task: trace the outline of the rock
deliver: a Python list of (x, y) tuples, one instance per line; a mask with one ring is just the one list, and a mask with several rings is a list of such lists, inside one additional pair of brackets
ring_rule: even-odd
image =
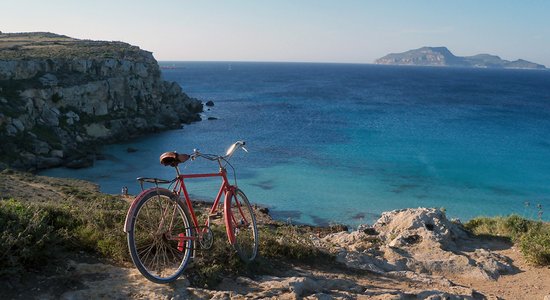
[(39, 140), (35, 140), (33, 143), (33, 153), (35, 153), (41, 155), (47, 154), (50, 152), (51, 148), (49, 144), (43, 141)]
[(218, 120), (218, 118), (216, 117), (208, 117), (208, 120)]
[(64, 154), (62, 150), (51, 150), (50, 152), (50, 156), (53, 157), (59, 158), (63, 158)]
[(12, 124), (17, 130), (18, 131), (23, 131), (25, 130), (25, 126), (24, 126), (22, 121), (19, 119), (12, 119)]
[(64, 164), (65, 167), (73, 169), (77, 169), (89, 167), (93, 166), (94, 160), (94, 156), (92, 155), (88, 155), (84, 157), (73, 157), (69, 159), (66, 160)]
[(550, 300), (550, 294), (549, 294), (545, 296), (544, 296), (543, 300)]
[(208, 100), (210, 101), (207, 101), (205, 105), (209, 107), (213, 107), (214, 106), (214, 102), (212, 100)]
[(39, 80), (42, 84), (44, 86), (55, 86), (58, 84), (58, 80), (56, 76), (54, 74), (48, 73), (39, 78)]
[(18, 131), (16, 127), (11, 124), (6, 126), (6, 134), (9, 136), (14, 136), (16, 135)]
[(105, 127), (104, 124), (98, 123), (93, 123), (89, 125), (85, 125), (86, 133), (93, 138), (105, 138), (109, 136), (110, 134), (110, 130)]
[(345, 250), (336, 255), (336, 261), (345, 264), (348, 268), (363, 270), (368, 271), (379, 274), (383, 274), (389, 271), (396, 270), (396, 268), (386, 263), (383, 259), (363, 253), (356, 251), (345, 251)]
[(67, 119), (66, 120), (68, 125), (73, 125), (75, 123), (80, 121), (80, 116), (74, 112), (72, 111), (70, 111), (65, 114), (65, 115)]
[(41, 118), (45, 124), (51, 127), (58, 127), (59, 125), (59, 112), (60, 111), (55, 108), (50, 108), (48, 109), (44, 109), (42, 112)]
[(131, 147), (129, 147), (125, 150), (129, 153), (133, 153), (138, 151), (138, 149)]
[(60, 166), (63, 164), (63, 160), (59, 157), (41, 157), (37, 162), (37, 169), (44, 169), (56, 167)]
[[(349, 267), (378, 273), (400, 271), (415, 272), (421, 274), (449, 274), (482, 279), (495, 280), (502, 274), (510, 273), (514, 270), (510, 261), (501, 256), (479, 248), (473, 250), (470, 245), (475, 243), (460, 226), (449, 221), (443, 212), (437, 209), (420, 208), (397, 210), (384, 213), (372, 227), (361, 226), (357, 231), (332, 234), (321, 239), (328, 251), (337, 252), (337, 260)], [(378, 251), (373, 251), (372, 243), (378, 244)]]

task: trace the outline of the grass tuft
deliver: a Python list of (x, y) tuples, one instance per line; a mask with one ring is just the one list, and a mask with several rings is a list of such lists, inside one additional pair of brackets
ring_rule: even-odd
[(534, 265), (542, 266), (546, 266), (550, 265), (550, 224), (539, 221), (535, 221), (526, 219), (517, 215), (511, 215), (506, 217), (480, 217), (472, 219), (465, 224), (466, 228), (476, 235), (484, 235), (504, 237), (515, 243), (519, 246), (521, 252), (528, 262)]

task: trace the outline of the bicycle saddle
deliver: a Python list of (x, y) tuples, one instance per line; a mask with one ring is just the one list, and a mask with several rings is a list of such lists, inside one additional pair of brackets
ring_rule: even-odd
[(185, 154), (179, 154), (175, 152), (164, 152), (160, 157), (160, 163), (165, 166), (169, 166), (176, 167), (178, 164), (183, 163), (189, 159), (191, 155)]

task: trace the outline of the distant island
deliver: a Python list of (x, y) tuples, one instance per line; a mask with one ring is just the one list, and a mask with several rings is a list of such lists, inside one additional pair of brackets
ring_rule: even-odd
[(395, 65), (430, 66), (451, 67), (491, 68), (522, 69), (547, 69), (544, 65), (538, 64), (521, 59), (510, 61), (502, 59), (498, 56), (489, 54), (480, 54), (472, 56), (456, 56), (445, 47), (424, 47), (400, 53), (392, 53), (376, 60), (374, 64)]

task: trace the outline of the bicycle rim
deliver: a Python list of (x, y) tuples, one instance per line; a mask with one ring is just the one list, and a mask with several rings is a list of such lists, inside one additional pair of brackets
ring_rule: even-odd
[(131, 257), (139, 271), (150, 280), (157, 283), (167, 283), (176, 280), (183, 271), (189, 261), (192, 248), (191, 233), (188, 217), (181, 205), (174, 199), (174, 195), (168, 191), (153, 191), (139, 203), (134, 214), (134, 219), (128, 237)]
[(234, 247), (241, 259), (246, 262), (250, 262), (254, 260), (258, 251), (258, 234), (255, 216), (252, 208), (246, 196), (242, 191), (237, 189), (231, 196), (230, 212), (225, 216), (230, 219), (226, 222), (226, 226), (229, 225), (228, 234), (234, 234)]

